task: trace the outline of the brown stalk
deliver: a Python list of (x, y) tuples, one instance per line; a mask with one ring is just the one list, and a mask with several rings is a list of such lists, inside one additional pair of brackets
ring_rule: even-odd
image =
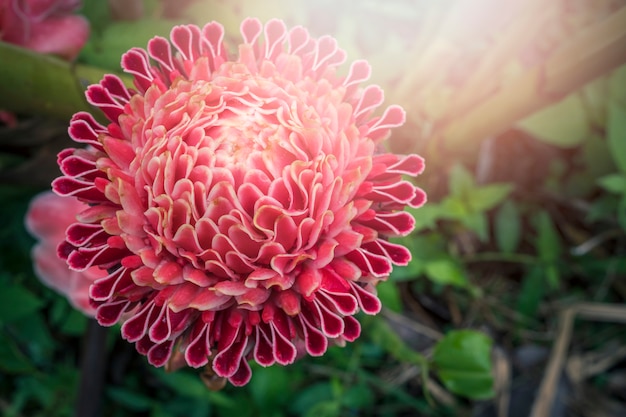
[(626, 62), (626, 6), (607, 18), (576, 35), (551, 56), (544, 65), (528, 72), (509, 83), (496, 94), (453, 122), (443, 127), (441, 131), (434, 133), (434, 137), (442, 140), (445, 146), (451, 149), (466, 149), (476, 147), (482, 139), (501, 133), (517, 121), (546, 106), (563, 98), (568, 94), (580, 88), (586, 83), (608, 72)]
[[(439, 13), (432, 13), (420, 35), (415, 41), (410, 55), (411, 69), (401, 78), (395, 91), (394, 101), (404, 103), (410, 108), (420, 108), (420, 100), (424, 99), (422, 90), (440, 92), (448, 90), (446, 71), (439, 70), (458, 65), (454, 58), (467, 46), (459, 43), (459, 39), (465, 40), (465, 36), (459, 34), (457, 26), (463, 15), (460, 10), (464, 4), (462, 0), (451, 7), (435, 7), (429, 8)], [(482, 57), (478, 67), (465, 83), (468, 87), (459, 92), (459, 99), (455, 96), (453, 101), (445, 109), (446, 115), (457, 114), (456, 110), (449, 112), (450, 108), (461, 109), (475, 105), (476, 101), (494, 92), (501, 71), (513, 50), (517, 50), (520, 43), (527, 39), (526, 33), (533, 32), (534, 27), (542, 22), (537, 16), (544, 16), (545, 3), (540, 0), (514, 0), (511, 7), (519, 9), (519, 13), (508, 23), (507, 30), (498, 34), (497, 38), (493, 39), (485, 33), (472, 34), (485, 41), (495, 42), (489, 53)], [(490, 10), (483, 10), (487, 15)]]
[(393, 98), (393, 102), (406, 103), (412, 102), (418, 91), (427, 82), (430, 86), (433, 81), (429, 76), (436, 61), (439, 52), (440, 44), (437, 39), (441, 38), (442, 27), (445, 27), (446, 15), (446, 8), (442, 7), (432, 7), (426, 9), (430, 14), (425, 20), (425, 25), (418, 38), (414, 41), (414, 45), (410, 54), (411, 70), (406, 72), (404, 76), (399, 80), (397, 88), (394, 91), (397, 96)]
[(112, 15), (115, 20), (119, 20), (134, 21), (142, 18), (144, 14), (144, 5), (142, 0), (108, 0), (109, 6)]
[(539, 8), (555, 8), (555, 4), (547, 4), (540, 0), (531, 0), (522, 5), (519, 16), (515, 17), (505, 31), (498, 35), (497, 42), (482, 59), (479, 66), (466, 82), (467, 87), (463, 88), (450, 104), (446, 111), (446, 119), (453, 120), (456, 116), (464, 113), (477, 103), (497, 91), (499, 82), (502, 78), (502, 73), (511, 57), (511, 51), (519, 51), (528, 38), (527, 33), (533, 33), (539, 30), (542, 24), (550, 18), (549, 13), (542, 12)]
[(106, 348), (107, 328), (100, 326), (95, 320), (91, 319), (88, 323), (87, 331), (85, 335), (81, 361), (81, 370), (80, 383), (78, 387), (77, 399), (74, 417), (98, 417), (102, 415), (102, 411), (101, 407), (105, 381), (107, 362)]

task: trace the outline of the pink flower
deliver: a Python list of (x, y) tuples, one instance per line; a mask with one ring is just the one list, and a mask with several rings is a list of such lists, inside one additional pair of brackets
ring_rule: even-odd
[(0, 0), (0, 40), (14, 44), (43, 53), (52, 53), (68, 59), (74, 59), (78, 54), (89, 37), (89, 25), (86, 19), (72, 14), (81, 4), (81, 0)]
[(93, 281), (106, 276), (106, 272), (97, 267), (91, 267), (82, 272), (70, 270), (65, 262), (57, 256), (57, 245), (64, 240), (67, 227), (76, 222), (76, 214), (88, 208), (85, 204), (77, 200), (60, 197), (50, 192), (45, 192), (37, 196), (32, 200), (25, 220), (26, 226), (30, 233), (41, 241), (33, 247), (32, 254), (35, 272), (42, 281), (46, 285), (67, 297), (72, 305), (86, 314), (91, 316), (95, 315), (95, 309), (91, 306), (88, 295), (89, 287)]
[(122, 68), (134, 77), (136, 91), (126, 88), (117, 76), (109, 75), (86, 91), (89, 102), (102, 110), (111, 123), (104, 127), (86, 112), (74, 115), (68, 133), (77, 142), (91, 145), (92, 150), (68, 149), (59, 154), (59, 164), (64, 175), (53, 182), (53, 189), (61, 196), (73, 197), (90, 205), (68, 229), (59, 251), (73, 270), (82, 271), (97, 266), (110, 272), (91, 286), (89, 295), (102, 325), (111, 326), (125, 316), (121, 334), (155, 365), (201, 367), (210, 364), (217, 375), (228, 378), (235, 386), (247, 383), (251, 376), (248, 359), (265, 366), (294, 362), (301, 343), (311, 356), (323, 355), (329, 343), (343, 344), (360, 336), (360, 325), (353, 316), (360, 310), (373, 315), (381, 309), (374, 285), (388, 277), (393, 265), (406, 265), (411, 255), (405, 247), (388, 242), (389, 237), (406, 235), (413, 229), (414, 219), (402, 208), (424, 204), (426, 194), (401, 176), (415, 176), (423, 170), (423, 160), (417, 155), (399, 156), (383, 152), (380, 145), (392, 128), (403, 124), (405, 114), (399, 106), (390, 106), (379, 118), (371, 115), (384, 99), (379, 86), (358, 87), (371, 74), (366, 61), (353, 62), (346, 77), (335, 75), (346, 55), (329, 36), (313, 40), (301, 26), (288, 31), (280, 20), (271, 20), (264, 26), (256, 19), (246, 19), (241, 26), (243, 41), (235, 58), (227, 53), (222, 26), (212, 21), (203, 28), (191, 25), (174, 27), (170, 42), (158, 36), (149, 42), (147, 50), (133, 48), (122, 57)]

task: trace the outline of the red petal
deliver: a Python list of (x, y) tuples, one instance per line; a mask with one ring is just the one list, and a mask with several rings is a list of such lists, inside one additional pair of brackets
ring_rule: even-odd
[(149, 349), (147, 356), (149, 363), (156, 367), (160, 367), (166, 364), (169, 359), (171, 355), (174, 343), (174, 339), (160, 344), (158, 344)]
[(239, 366), (237, 370), (228, 380), (235, 386), (244, 386), (250, 381), (251, 377), (251, 370), (249, 365), (246, 360), (242, 356)]
[[(375, 291), (373, 287), (369, 286), (365, 288), (356, 283), (352, 283), (353, 294), (356, 296), (360, 306), (363, 311), (367, 314), (373, 315), (379, 313), (382, 306), (380, 301), (373, 292)], [(369, 288), (369, 292), (366, 288)]]
[(322, 356), (326, 352), (328, 345), (328, 341), (326, 337), (316, 328), (301, 314), (299, 316), (302, 326), (303, 334), (304, 332), (305, 345), (307, 352), (312, 356)]
[(345, 331), (344, 329), (343, 337), (347, 340), (351, 342), (357, 339), (360, 335), (361, 327), (358, 321), (354, 317), (350, 316), (346, 316), (344, 319), (344, 325)]
[(189, 366), (196, 368), (206, 365), (208, 362), (208, 357), (211, 355), (209, 339), (209, 330), (211, 325), (209, 323), (208, 325), (198, 321), (194, 329), (195, 333), (199, 327), (201, 329), (191, 341), (185, 351), (185, 359)]
[(163, 307), (155, 312), (155, 306), (154, 302), (149, 302), (144, 305), (142, 309), (132, 317), (123, 323), (121, 331), (122, 337), (130, 342), (136, 342), (146, 335), (148, 328), (156, 318), (158, 313), (158, 315), (162, 314), (162, 309), (167, 307)]
[(213, 370), (220, 376), (227, 377), (229, 378), (236, 374), (242, 364), (243, 356), (248, 340), (248, 336), (243, 336), (243, 339), (227, 346), (216, 355), (213, 361)]
[(256, 341), (254, 349), (254, 357), (256, 362), (262, 366), (266, 367), (271, 365), (275, 363), (275, 356), (273, 350), (272, 344), (263, 328), (268, 327), (267, 325), (258, 325), (256, 328)]
[(98, 307), (96, 314), (96, 318), (99, 323), (103, 326), (111, 326), (117, 323), (125, 309), (130, 305), (130, 301), (124, 299), (120, 299), (102, 305)]

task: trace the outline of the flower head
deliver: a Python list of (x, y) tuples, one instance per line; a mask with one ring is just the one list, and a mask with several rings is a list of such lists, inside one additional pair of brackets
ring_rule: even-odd
[(111, 123), (104, 127), (86, 112), (74, 115), (68, 132), (75, 141), (91, 146), (87, 149), (67, 149), (58, 155), (63, 176), (52, 182), (57, 195), (77, 198), (89, 205), (69, 228), (58, 252), (74, 271), (82, 271), (96, 266), (109, 272), (91, 286), (89, 294), (101, 325), (112, 325), (125, 316), (121, 334), (155, 365), (202, 367), (211, 362), (214, 372), (240, 386), (250, 379), (249, 359), (264, 366), (293, 363), (301, 344), (309, 355), (322, 356), (329, 344), (355, 340), (361, 331), (354, 314), (360, 310), (373, 315), (381, 308), (374, 285), (389, 276), (393, 264), (404, 265), (411, 259), (407, 248), (388, 242), (389, 237), (407, 235), (415, 222), (402, 208), (424, 204), (425, 193), (401, 177), (420, 174), (424, 163), (418, 155), (399, 156), (383, 152), (380, 145), (392, 128), (404, 122), (404, 111), (393, 105), (376, 118), (371, 115), (384, 99), (379, 86), (358, 87), (371, 71), (365, 61), (353, 62), (346, 77), (335, 74), (345, 55), (330, 36), (312, 39), (301, 26), (288, 30), (281, 21), (271, 20), (264, 26), (256, 19), (246, 19), (241, 26), (243, 41), (235, 57), (225, 49), (223, 27), (214, 21), (201, 28), (191, 25), (174, 27), (170, 41), (156, 36), (146, 50), (133, 48), (122, 57), (122, 68), (134, 77), (135, 90), (128, 89), (116, 76), (109, 75), (86, 91), (89, 102), (102, 110)]
[[(32, 248), (32, 255), (35, 273), (41, 280), (45, 284), (68, 298), (72, 305), (87, 315), (91, 316), (95, 315), (95, 310), (89, 300), (89, 287), (94, 281), (107, 275), (106, 271), (94, 266), (81, 272), (69, 270), (65, 261), (56, 256), (58, 243), (64, 240), (67, 227), (76, 222), (76, 215), (87, 208), (87, 205), (75, 199), (70, 199), (58, 196), (51, 192), (45, 192), (38, 195), (31, 201), (25, 220), (25, 225), (29, 232), (40, 241)], [(50, 221), (50, 214), (54, 212), (54, 221)]]
[(89, 33), (89, 24), (84, 17), (71, 14), (81, 5), (81, 0), (0, 0), (0, 40), (14, 44), (43, 53), (53, 53), (68, 59), (72, 59), (76, 57), (87, 40)]

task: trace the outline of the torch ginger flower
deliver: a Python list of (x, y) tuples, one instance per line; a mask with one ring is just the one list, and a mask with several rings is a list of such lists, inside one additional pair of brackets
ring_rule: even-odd
[(379, 144), (406, 118), (400, 106), (390, 106), (379, 118), (371, 115), (384, 99), (379, 86), (358, 87), (371, 73), (365, 61), (354, 61), (345, 77), (334, 74), (346, 55), (329, 36), (313, 40), (301, 26), (289, 30), (277, 19), (262, 25), (257, 19), (246, 19), (241, 26), (243, 41), (235, 58), (225, 50), (223, 27), (214, 21), (201, 28), (191, 25), (174, 27), (170, 41), (155, 36), (146, 49), (133, 48), (122, 57), (122, 68), (134, 77), (135, 90), (126, 88), (117, 76), (109, 75), (87, 89), (88, 102), (102, 110), (111, 123), (104, 127), (86, 112), (74, 115), (68, 133), (77, 142), (90, 145), (88, 149), (68, 149), (59, 153), (59, 164), (64, 175), (52, 183), (58, 195), (76, 198), (89, 205), (69, 228), (58, 252), (72, 270), (83, 271), (96, 266), (109, 273), (91, 285), (89, 294), (101, 325), (112, 326), (123, 318), (122, 335), (155, 366), (212, 366), (214, 372), (235, 385), (247, 384), (251, 376), (248, 359), (264, 366), (293, 363), (300, 345), (312, 356), (322, 355), (330, 343), (343, 344), (360, 336), (360, 326), (354, 315), (359, 311), (376, 315), (381, 307), (374, 286), (389, 276), (393, 265), (406, 265), (411, 253), (403, 246), (388, 242), (389, 237), (407, 235), (415, 222), (404, 206), (419, 207), (425, 200), (425, 193), (401, 176), (415, 176), (423, 170), (423, 160), (417, 155), (400, 156), (382, 152)]

